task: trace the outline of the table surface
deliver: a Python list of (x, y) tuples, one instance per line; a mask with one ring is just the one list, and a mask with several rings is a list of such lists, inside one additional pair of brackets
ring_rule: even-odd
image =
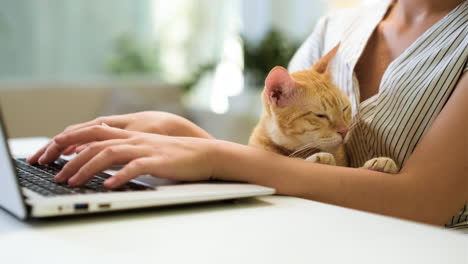
[[(201, 204), (139, 210), (96, 215), (79, 216), (23, 222), (0, 209), (0, 255), (2, 263), (28, 263), (36, 262), (59, 263), (100, 263), (104, 262), (135, 263), (332, 263), (354, 262), (367, 263), (468, 263), (468, 236), (455, 231), (411, 222), (297, 198), (281, 196), (268, 196), (259, 198), (242, 199), (229, 202), (216, 202)], [(37, 148), (43, 140), (13, 140), (12, 147), (16, 154), (25, 154), (24, 147)], [(3, 262), (3, 258), (12, 261)]]

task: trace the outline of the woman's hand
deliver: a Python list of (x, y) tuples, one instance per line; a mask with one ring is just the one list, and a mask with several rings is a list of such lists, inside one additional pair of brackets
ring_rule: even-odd
[[(149, 111), (148, 111), (129, 114), (99, 117), (91, 121), (67, 127), (59, 136), (65, 133), (83, 128), (101, 125), (105, 125), (130, 131), (134, 131), (158, 134), (163, 135), (183, 137), (195, 137), (213, 139), (208, 133), (185, 118), (172, 114), (164, 112)], [(83, 150), (86, 146), (82, 144), (77, 144), (69, 146), (62, 154), (67, 155)], [(42, 148), (35, 154), (28, 159), (28, 163), (37, 163), (38, 159), (50, 145), (52, 142)]]
[(74, 187), (84, 184), (96, 174), (117, 164), (128, 164), (104, 182), (106, 188), (115, 188), (140, 175), (148, 174), (164, 178), (182, 181), (197, 181), (210, 179), (213, 174), (213, 162), (211, 161), (216, 145), (214, 140), (182, 137), (172, 137), (132, 131), (98, 125), (74, 129), (56, 136), (38, 158), (41, 164), (45, 164), (55, 161), (69, 146), (86, 144), (92, 142), (64, 166), (61, 172), (55, 176), (55, 181), (63, 183), (67, 182)]

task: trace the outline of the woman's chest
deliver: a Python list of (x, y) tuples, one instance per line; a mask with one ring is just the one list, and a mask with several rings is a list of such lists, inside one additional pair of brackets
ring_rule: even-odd
[(359, 85), (359, 102), (362, 102), (373, 96), (379, 92), (379, 88), (384, 72), (392, 60), (391, 54), (388, 51), (388, 43), (386, 43), (379, 38), (378, 34), (373, 33), (356, 64), (354, 71)]
[(374, 31), (369, 38), (363, 49), (354, 69), (359, 84), (360, 96), (360, 102), (364, 101), (378, 93), (380, 88), (383, 76), (390, 64), (398, 57), (417, 39), (420, 34), (419, 30), (411, 30), (403, 34), (397, 34), (398, 29), (387, 26), (383, 21)]

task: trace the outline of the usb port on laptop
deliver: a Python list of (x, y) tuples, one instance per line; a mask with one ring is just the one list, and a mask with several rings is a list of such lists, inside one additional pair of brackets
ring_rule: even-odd
[(80, 204), (75, 204), (74, 207), (75, 211), (87, 211), (89, 207), (90, 206), (86, 203), (78, 203)]

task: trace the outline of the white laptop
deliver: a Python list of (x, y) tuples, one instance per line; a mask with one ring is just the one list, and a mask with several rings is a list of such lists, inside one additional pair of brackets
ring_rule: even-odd
[(74, 188), (61, 184), (56, 184), (53, 179), (54, 175), (66, 161), (62, 159), (46, 166), (30, 165), (22, 159), (14, 159), (9, 151), (5, 126), (0, 112), (0, 207), (21, 219), (51, 217), (56, 216), (103, 212), (141, 208), (233, 199), (273, 194), (274, 189), (251, 184), (223, 182), (208, 182), (184, 183), (165, 180), (150, 176), (141, 176), (115, 191), (106, 190), (102, 185), (103, 180), (109, 176), (110, 171), (97, 174), (92, 180), (82, 187)]

